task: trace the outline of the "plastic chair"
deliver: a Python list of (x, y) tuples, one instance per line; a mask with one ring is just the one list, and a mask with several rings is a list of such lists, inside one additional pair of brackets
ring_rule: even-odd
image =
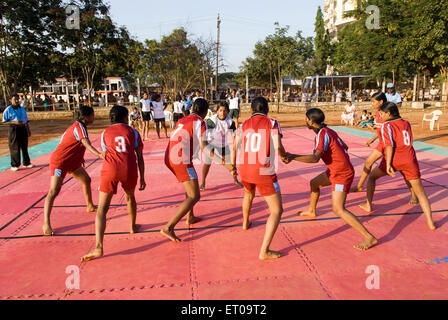
[(437, 122), (437, 129), (439, 132), (440, 128), (439, 122), (440, 116), (444, 113), (440, 110), (436, 110), (430, 113), (424, 114), (422, 121), (422, 129), (424, 126), (424, 122), (430, 122), (430, 130), (432, 131), (434, 130), (434, 126)]
[(164, 113), (165, 117), (165, 121), (168, 122), (169, 122), (169, 127), (172, 128), (174, 127), (173, 114), (171, 111), (165, 110)]

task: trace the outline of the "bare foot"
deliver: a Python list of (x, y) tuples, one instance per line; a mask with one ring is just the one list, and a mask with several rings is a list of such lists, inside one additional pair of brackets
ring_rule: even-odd
[(86, 262), (92, 260), (90, 259), (97, 258), (103, 256), (103, 250), (100, 248), (95, 248), (93, 251), (88, 254), (83, 256), (81, 259), (82, 262)]
[(248, 223), (244, 222), (243, 223), (243, 230), (247, 230), (252, 226), (252, 222), (250, 221), (246, 222)]
[(368, 249), (374, 246), (378, 243), (378, 241), (377, 239), (372, 237), (373, 238), (368, 238), (364, 239), (364, 241), (356, 245), (354, 245), (354, 248), (358, 249), (363, 251)]
[(44, 236), (53, 236), (54, 234), (54, 233), (50, 225), (48, 225), (44, 224), (42, 228)]
[(203, 220), (202, 219), (202, 218), (197, 217), (193, 216), (192, 218), (187, 218), (187, 225), (190, 225), (195, 224)]
[(234, 184), (235, 185), (241, 188), (243, 188), (244, 187), (242, 183), (238, 181), (235, 181)]
[(268, 250), (267, 252), (261, 253), (260, 252), (259, 258), (260, 260), (264, 260), (275, 259), (279, 258), (283, 255), (279, 252)]
[(419, 202), (418, 198), (411, 198), (408, 204), (411, 205), (415, 205), (419, 204)]
[(314, 218), (317, 216), (316, 213), (317, 212), (312, 212), (308, 210), (306, 211), (299, 211), (296, 215), (303, 216)]
[(137, 224), (133, 225), (135, 226), (131, 226), (130, 234), (133, 234), (138, 232), (138, 231), (141, 227), (141, 225)]
[(171, 241), (176, 242), (181, 242), (181, 239), (176, 236), (173, 230), (167, 229), (161, 229), (160, 231), (162, 235), (163, 235), (169, 238)]
[(200, 187), (200, 191), (204, 191), (205, 189), (205, 183), (202, 183)]
[(436, 230), (437, 228), (437, 227), (433, 221), (429, 221), (431, 222), (428, 222), (428, 226), (430, 230)]
[(92, 213), (96, 212), (97, 208), (98, 207), (92, 204), (90, 204), (88, 205), (87, 206), (86, 212), (88, 213)]
[(370, 204), (366, 202), (367, 203), (359, 205), (359, 207), (366, 211), (366, 212), (371, 213), (372, 211), (371, 205)]
[(361, 192), (363, 191), (363, 187), (361, 186), (355, 186), (351, 188), (350, 191), (351, 192)]

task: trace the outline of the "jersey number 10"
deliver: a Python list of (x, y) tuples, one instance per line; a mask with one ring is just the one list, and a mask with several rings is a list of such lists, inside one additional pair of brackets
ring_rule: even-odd
[(246, 135), (246, 142), (245, 151), (248, 152), (255, 152), (253, 153), (259, 152), (261, 145), (261, 134), (257, 133), (250, 133)]

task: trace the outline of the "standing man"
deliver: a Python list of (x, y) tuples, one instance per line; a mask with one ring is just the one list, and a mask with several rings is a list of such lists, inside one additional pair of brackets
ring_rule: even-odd
[(229, 116), (232, 118), (236, 125), (236, 128), (239, 128), (239, 123), (238, 118), (239, 120), (240, 101), (238, 96), (236, 94), (236, 90), (232, 90), (231, 97), (229, 97), (229, 107), (230, 111)]
[(142, 109), (143, 127), (143, 141), (147, 141), (149, 138), (149, 123), (151, 119), (151, 101), (147, 93), (143, 93), (143, 97), (140, 101), (141, 111)]
[(396, 104), (399, 109), (402, 105), (402, 99), (399, 93), (397, 92), (396, 91), (393, 83), (388, 83), (387, 86), (387, 90), (386, 97), (388, 102), (392, 102)]
[(11, 171), (18, 171), (21, 161), (21, 151), (23, 158), (23, 167), (28, 168), (35, 167), (31, 164), (27, 148), (28, 148), (28, 137), (31, 135), (28, 122), (30, 122), (25, 109), (20, 106), (18, 94), (14, 94), (11, 98), (11, 105), (4, 112), (2, 122), (9, 124), (9, 146), (11, 158)]

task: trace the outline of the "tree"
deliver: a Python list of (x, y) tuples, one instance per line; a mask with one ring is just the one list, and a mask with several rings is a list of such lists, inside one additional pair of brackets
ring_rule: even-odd
[(314, 63), (315, 73), (322, 74), (326, 73), (326, 68), (328, 63), (328, 59), (332, 54), (332, 46), (330, 40), (330, 36), (328, 30), (325, 29), (322, 11), (319, 5), (316, 17), (315, 26), (315, 35), (314, 42), (315, 52)]
[(433, 69), (433, 72), (439, 72), (441, 77), (441, 81), (444, 85), (443, 100), (448, 101), (448, 6), (443, 2), (433, 0), (421, 1), (413, 0), (408, 3), (407, 10), (412, 22), (407, 25), (405, 31), (403, 39), (398, 43), (408, 54), (407, 56), (412, 63), (417, 66), (418, 71), (424, 69)]
[(186, 31), (182, 28), (173, 31), (170, 35), (162, 37), (161, 41), (151, 40), (146, 40), (144, 45), (142, 61), (139, 67), (139, 73), (145, 76), (143, 77), (149, 81), (159, 83), (164, 91), (176, 94), (185, 92), (194, 86), (202, 86), (205, 76), (211, 72), (209, 50), (205, 44), (202, 52), (195, 43), (190, 40)]
[(105, 4), (102, 0), (81, 0), (72, 2), (80, 8), (80, 29), (68, 29), (64, 28), (61, 44), (64, 53), (68, 53), (69, 64), (73, 66), (74, 70), (78, 70), (87, 89), (89, 105), (91, 104), (91, 91), (95, 88), (95, 84), (102, 82), (107, 70), (112, 70), (114, 66), (120, 65), (115, 61), (123, 61), (123, 54), (127, 52), (122, 50), (124, 46), (121, 36), (122, 37), (125, 31), (116, 27), (109, 15), (109, 6)]
[[(253, 52), (254, 58), (248, 57), (242, 71), (255, 76), (260, 77), (256, 80), (266, 82), (268, 74), (271, 84), (273, 79), (279, 94), (284, 76), (303, 76), (303, 72), (305, 67), (314, 56), (313, 42), (311, 37), (307, 38), (302, 37), (301, 32), (297, 32), (294, 37), (288, 35), (289, 27), (281, 27), (276, 22), (274, 34), (268, 35), (263, 42), (258, 42)], [(277, 113), (279, 110), (280, 95), (278, 96)]]
[(38, 81), (53, 80), (57, 72), (56, 67), (61, 57), (56, 51), (58, 35), (58, 27), (56, 22), (61, 12), (61, 0), (40, 1), (36, 0), (22, 0), (18, 1), (6, 0), (0, 3), (0, 83), (6, 104), (7, 98), (11, 93), (19, 92), (29, 86), (37, 87)]

